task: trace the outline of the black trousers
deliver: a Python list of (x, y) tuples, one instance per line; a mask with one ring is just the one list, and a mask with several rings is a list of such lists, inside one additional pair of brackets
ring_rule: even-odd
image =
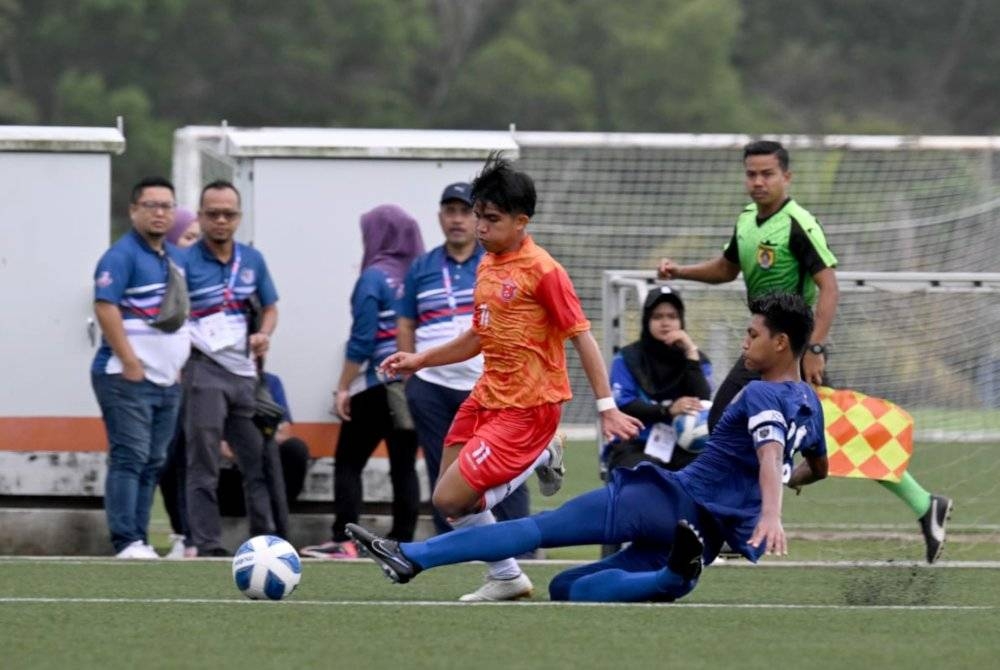
[(393, 491), (392, 510), (393, 524), (388, 535), (391, 539), (408, 542), (413, 539), (419, 508), (419, 485), (415, 467), (417, 447), (417, 438), (414, 430), (394, 430), (384, 385), (378, 385), (353, 396), (350, 403), (351, 420), (342, 423), (335, 454), (334, 473), (334, 503), (335, 519), (332, 529), (333, 540), (340, 542), (349, 539), (345, 532), (345, 524), (358, 522), (363, 500), (362, 472), (374, 450), (382, 440), (386, 442), (389, 454), (390, 476)]

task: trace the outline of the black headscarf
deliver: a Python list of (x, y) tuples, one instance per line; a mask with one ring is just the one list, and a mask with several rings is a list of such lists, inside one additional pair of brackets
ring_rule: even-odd
[(684, 304), (679, 294), (670, 287), (665, 285), (654, 288), (647, 296), (643, 306), (641, 335), (639, 340), (623, 348), (620, 353), (626, 365), (640, 387), (649, 398), (656, 401), (671, 400), (684, 396), (710, 397), (710, 390), (700, 367), (700, 361), (689, 360), (683, 347), (676, 345), (668, 345), (654, 338), (649, 329), (649, 323), (654, 309), (663, 302), (671, 303), (678, 311), (682, 328), (684, 328)]

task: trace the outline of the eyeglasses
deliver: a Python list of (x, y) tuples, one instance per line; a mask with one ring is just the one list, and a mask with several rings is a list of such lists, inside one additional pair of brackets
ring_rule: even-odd
[(208, 210), (202, 210), (201, 213), (206, 219), (211, 220), (221, 219), (230, 221), (240, 217), (241, 213), (239, 210), (228, 210), (210, 209)]
[(174, 203), (162, 202), (143, 201), (138, 203), (139, 206), (149, 212), (164, 211), (170, 211), (174, 209), (176, 205)]

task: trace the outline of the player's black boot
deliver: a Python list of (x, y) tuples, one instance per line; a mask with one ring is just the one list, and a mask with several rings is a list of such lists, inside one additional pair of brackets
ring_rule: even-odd
[(359, 525), (348, 523), (346, 527), (346, 533), (367, 552), (370, 557), (379, 565), (384, 573), (391, 581), (402, 584), (407, 582), (421, 571), (420, 567), (405, 557), (399, 548), (399, 543), (373, 534)]
[(692, 580), (697, 579), (701, 572), (703, 563), (702, 559), (704, 544), (698, 532), (688, 521), (681, 519), (676, 526), (674, 541), (669, 555), (667, 559), (667, 567), (676, 574), (686, 580)]

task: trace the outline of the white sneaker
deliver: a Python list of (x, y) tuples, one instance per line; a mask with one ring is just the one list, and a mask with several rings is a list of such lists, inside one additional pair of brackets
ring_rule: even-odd
[(158, 555), (152, 547), (141, 540), (135, 540), (116, 554), (116, 558), (125, 559), (159, 559)]
[(565, 472), (565, 467), (563, 461), (565, 436), (557, 433), (546, 448), (550, 455), (549, 463), (535, 467), (535, 472), (539, 480), (539, 489), (542, 496), (552, 496), (560, 490)]
[(170, 534), (171, 547), (167, 554), (163, 558), (174, 560), (183, 559), (187, 557), (185, 551), (186, 548), (184, 543), (185, 539), (185, 535), (174, 534)]
[(509, 601), (531, 597), (533, 593), (533, 585), (527, 575), (523, 573), (511, 579), (499, 579), (489, 576), (481, 587), (475, 591), (464, 595), (458, 599), (462, 602), (484, 602)]

